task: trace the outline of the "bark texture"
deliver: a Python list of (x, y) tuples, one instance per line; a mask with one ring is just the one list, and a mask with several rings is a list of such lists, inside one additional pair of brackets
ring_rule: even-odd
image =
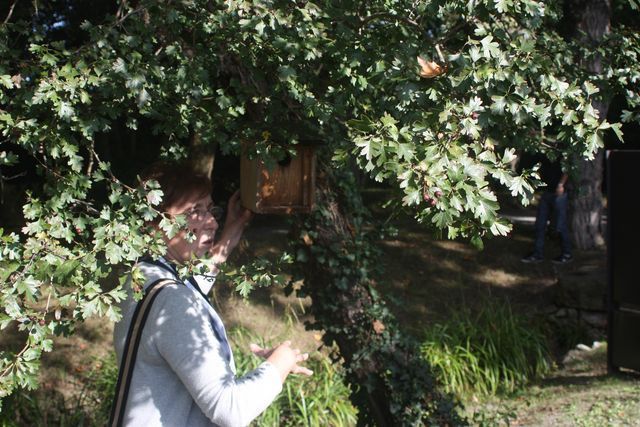
[(190, 139), (190, 153), (189, 157), (194, 169), (205, 176), (212, 177), (215, 160), (215, 144), (203, 144), (202, 139), (200, 134), (196, 132), (192, 132)]
[(425, 425), (457, 426), (467, 424), (458, 415), (452, 399), (440, 391), (429, 366), (422, 358), (417, 343), (401, 333), (401, 329), (376, 292), (374, 284), (368, 275), (377, 261), (373, 255), (376, 249), (365, 242), (361, 218), (352, 216), (345, 206), (354, 204), (353, 195), (339, 197), (335, 188), (345, 188), (345, 181), (328, 183), (325, 174), (319, 178), (317, 197), (318, 209), (302, 230), (300, 249), (309, 254), (305, 264), (305, 292), (313, 298), (312, 311), (315, 321), (312, 328), (325, 330), (324, 342), (329, 345), (336, 343), (347, 370), (347, 377), (352, 389), (352, 400), (359, 409), (359, 424), (380, 426)]
[[(604, 149), (599, 149), (593, 160), (588, 161), (576, 156), (572, 161), (576, 167), (576, 173), (572, 180), (572, 195), (569, 208), (569, 223), (574, 243), (577, 249), (587, 250), (604, 245), (604, 231), (602, 225), (602, 216), (603, 212), (602, 195)], [(569, 36), (576, 39), (583, 45), (595, 50), (604, 36), (610, 32), (611, 5), (609, 0), (568, 0), (565, 4), (566, 23)], [(588, 59), (583, 59), (582, 64), (587, 73), (598, 74), (602, 73), (603, 68), (602, 64), (603, 58), (598, 56)], [(609, 105), (609, 99), (602, 99), (594, 103), (601, 119), (606, 118)]]

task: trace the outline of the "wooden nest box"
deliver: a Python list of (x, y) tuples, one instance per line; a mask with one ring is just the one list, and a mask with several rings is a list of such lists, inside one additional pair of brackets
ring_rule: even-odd
[(280, 214), (309, 213), (313, 207), (314, 199), (316, 170), (315, 161), (315, 145), (295, 145), (296, 156), (290, 156), (276, 163), (274, 167), (268, 168), (261, 159), (250, 159), (244, 152), (241, 158), (241, 200), (244, 207), (256, 213)]

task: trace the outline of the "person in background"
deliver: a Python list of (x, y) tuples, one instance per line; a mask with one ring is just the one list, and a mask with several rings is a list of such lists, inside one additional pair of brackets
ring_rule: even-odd
[[(272, 349), (264, 349), (252, 343), (251, 351), (266, 360), (255, 369), (242, 377), (236, 377), (234, 361), (223, 323), (207, 297), (215, 279), (219, 264), (225, 261), (237, 245), (252, 214), (241, 206), (238, 192), (230, 198), (223, 230), (219, 231), (218, 210), (211, 197), (212, 184), (208, 177), (198, 175), (185, 165), (160, 164), (153, 167), (143, 180), (158, 180), (164, 195), (159, 209), (171, 217), (185, 215), (187, 228), (170, 238), (154, 223), (154, 232), (161, 233), (166, 244), (166, 253), (159, 257), (145, 256), (136, 266), (145, 277), (144, 287), (162, 278), (174, 280), (175, 284), (163, 288), (154, 301), (143, 329), (124, 410), (124, 426), (245, 426), (262, 413), (281, 391), (283, 383), (290, 373), (312, 375), (312, 371), (300, 365), (309, 357), (286, 341)], [(123, 318), (114, 328), (114, 342), (119, 363), (122, 359), (129, 327), (137, 302), (128, 288), (129, 295), (121, 306)], [(211, 259), (209, 274), (187, 277), (177, 273), (180, 266), (194, 258)], [(131, 276), (126, 287), (131, 288)]]
[(559, 159), (552, 162), (546, 156), (541, 158), (540, 177), (546, 185), (541, 193), (537, 209), (535, 225), (535, 238), (533, 251), (520, 260), (525, 263), (538, 263), (544, 261), (544, 248), (547, 225), (553, 214), (553, 223), (560, 238), (561, 253), (551, 261), (558, 264), (564, 264), (573, 261), (571, 239), (569, 234), (567, 218), (568, 194), (566, 190), (568, 175), (563, 169)]

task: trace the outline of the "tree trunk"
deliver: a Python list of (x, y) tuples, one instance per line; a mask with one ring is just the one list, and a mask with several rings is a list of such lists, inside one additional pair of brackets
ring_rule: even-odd
[(196, 132), (192, 132), (190, 138), (190, 151), (189, 155), (190, 161), (196, 171), (208, 177), (212, 177), (215, 158), (215, 144), (203, 144), (200, 133)]
[(573, 241), (577, 249), (585, 250), (604, 245), (603, 232), (601, 225), (603, 205), (601, 188), (603, 177), (603, 150), (599, 149), (593, 160), (589, 161), (579, 158), (573, 159), (577, 164), (577, 175), (573, 182), (573, 187), (570, 199), (570, 206), (569, 215)]
[[(572, 178), (573, 190), (570, 200), (569, 217), (570, 228), (576, 248), (584, 250), (604, 245), (603, 231), (601, 225), (603, 207), (602, 200), (603, 165), (604, 157), (603, 149), (599, 149), (593, 160), (589, 161), (579, 158), (572, 159), (577, 167), (577, 175)], [(610, 19), (611, 13), (610, 0), (572, 0), (565, 2), (565, 12), (569, 17), (570, 35), (591, 48), (596, 49), (601, 40), (610, 30)], [(591, 59), (583, 61), (583, 65), (589, 73), (598, 74), (602, 73), (602, 59), (599, 55)], [(609, 100), (605, 99), (594, 102), (594, 106), (598, 111), (601, 119), (606, 118), (609, 104)]]
[(466, 425), (456, 412), (456, 407), (450, 397), (440, 392), (430, 368), (422, 358), (417, 343), (404, 335), (376, 292), (369, 274), (376, 264), (374, 243), (362, 229), (363, 219), (357, 212), (362, 208), (358, 193), (355, 189), (356, 179), (347, 170), (339, 177), (332, 176), (338, 171), (326, 171), (318, 175), (317, 207), (300, 231), (299, 260), (304, 261), (305, 284), (303, 290), (313, 298), (312, 311), (315, 321), (311, 328), (325, 330), (323, 341), (328, 345), (337, 344), (347, 372), (347, 378), (352, 388), (352, 401), (359, 409), (359, 424), (385, 426), (410, 425)]

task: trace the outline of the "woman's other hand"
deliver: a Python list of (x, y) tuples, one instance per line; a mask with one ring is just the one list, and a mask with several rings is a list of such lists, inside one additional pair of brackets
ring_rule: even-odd
[(279, 371), (282, 383), (290, 373), (311, 376), (313, 371), (299, 364), (309, 359), (308, 353), (301, 353), (299, 349), (291, 347), (291, 341), (286, 341), (281, 344), (271, 349), (265, 349), (255, 344), (251, 344), (250, 348), (253, 353), (264, 358), (274, 366)]

